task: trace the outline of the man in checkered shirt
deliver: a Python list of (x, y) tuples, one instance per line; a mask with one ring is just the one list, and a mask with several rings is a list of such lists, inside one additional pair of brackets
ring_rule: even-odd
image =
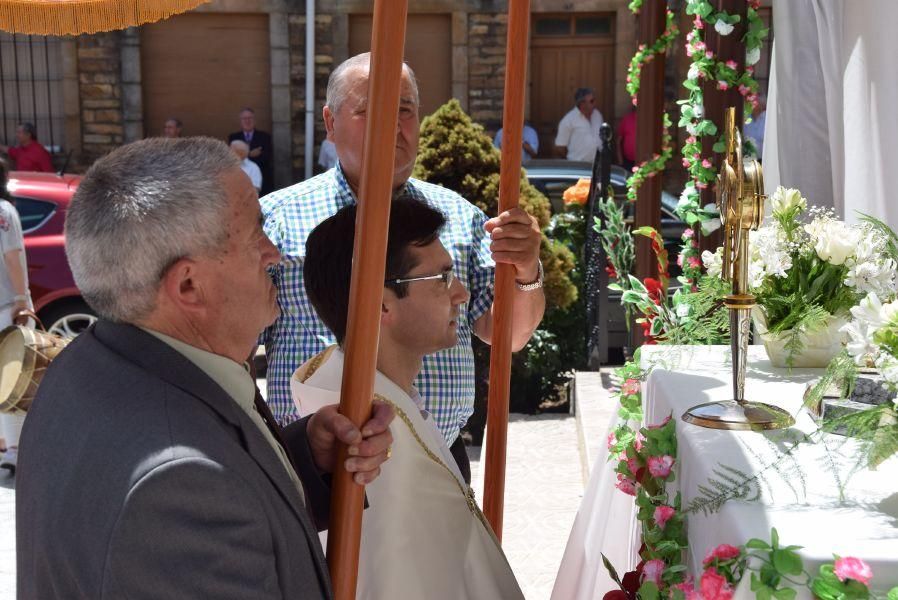
[[(487, 342), (491, 340), (494, 261), (513, 264), (518, 284), (514, 299), (512, 345), (516, 351), (526, 344), (543, 315), (542, 268), (539, 262), (540, 232), (535, 220), (518, 207), (489, 220), (482, 211), (451, 190), (410, 178), (415, 162), (419, 136), (418, 91), (413, 72), (404, 64), (402, 78), (393, 183), (395, 194), (406, 194), (433, 205), (448, 218), (440, 240), (453, 257), (455, 274), (469, 290), (472, 298), (459, 316), (458, 346), (427, 357), (415, 384), (428, 410), (433, 416), (467, 480), (471, 472), (459, 432), (474, 410), (474, 360), (471, 345), (472, 333)], [(268, 195), (261, 200), (265, 231), (283, 256), (274, 273), (281, 316), (262, 336), (268, 360), (268, 401), (276, 418), (284, 425), (299, 418), (291, 398), (289, 380), (296, 368), (334, 342), (334, 337), (317, 316), (305, 293), (302, 274), (306, 238), (316, 225), (347, 205), (356, 202), (361, 173), (366, 117), (370, 54), (366, 53), (347, 59), (330, 76), (323, 115), (329, 139), (337, 146), (338, 166), (316, 177)], [(402, 278), (406, 273), (387, 273), (387, 277)]]

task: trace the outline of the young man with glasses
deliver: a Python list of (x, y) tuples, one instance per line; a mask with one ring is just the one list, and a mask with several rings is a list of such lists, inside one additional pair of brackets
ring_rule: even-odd
[[(454, 275), (452, 258), (438, 238), (446, 220), (442, 213), (423, 202), (404, 195), (393, 202), (390, 217), (375, 383), (375, 398), (392, 406), (397, 415), (390, 428), (393, 439), (391, 460), (382, 466), (379, 478), (365, 488), (369, 506), (363, 516), (357, 599), (420, 598), (455, 600), (491, 598), (514, 599), (523, 597), (510, 566), (475, 501), (441, 433), (414, 386), (423, 357), (458, 344), (459, 315), (470, 296), (462, 282)], [(351, 204), (322, 222), (310, 233), (305, 247), (304, 280), (307, 295), (322, 321), (332, 330), (338, 342), (302, 365), (291, 378), (293, 397), (301, 416), (339, 400), (344, 358), (341, 350), (346, 334), (356, 206)]]

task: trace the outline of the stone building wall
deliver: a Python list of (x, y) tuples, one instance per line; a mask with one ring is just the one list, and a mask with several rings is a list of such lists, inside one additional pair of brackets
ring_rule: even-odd
[(81, 130), (81, 155), (77, 163), (88, 164), (122, 144), (124, 140), (124, 122), (122, 96), (121, 55), (121, 31), (87, 36), (80, 36), (77, 41), (77, 58), (80, 104)]
[(504, 90), (506, 41), (508, 22), (507, 13), (469, 13), (468, 21), (468, 112), (475, 122), (484, 124), (491, 129), (498, 129), (502, 117)]

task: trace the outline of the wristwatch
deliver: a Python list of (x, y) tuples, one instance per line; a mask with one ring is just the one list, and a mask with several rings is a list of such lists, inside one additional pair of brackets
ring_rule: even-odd
[(543, 287), (544, 271), (541, 261), (538, 261), (538, 272), (537, 277), (534, 281), (525, 283), (515, 282), (518, 290), (523, 291), (532, 291)]

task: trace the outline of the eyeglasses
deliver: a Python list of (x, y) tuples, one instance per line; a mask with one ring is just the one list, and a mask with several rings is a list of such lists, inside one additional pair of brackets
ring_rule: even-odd
[(438, 280), (442, 280), (446, 288), (449, 289), (456, 278), (453, 269), (450, 268), (438, 274), (422, 276), (403, 278), (389, 279), (385, 280), (385, 284), (390, 285), (396, 285), (409, 282), (417, 281)]

